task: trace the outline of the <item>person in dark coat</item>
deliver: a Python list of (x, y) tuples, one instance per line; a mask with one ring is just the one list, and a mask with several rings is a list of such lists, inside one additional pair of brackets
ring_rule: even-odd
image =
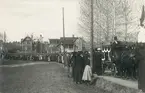
[(73, 54), (71, 58), (72, 71), (73, 82), (74, 80), (75, 82), (75, 73), (74, 75), (75, 70), (74, 72), (76, 61), (76, 52), (73, 52)]
[(71, 75), (71, 69), (70, 71), (71, 67), (71, 54), (67, 54), (67, 65), (68, 73), (68, 77), (71, 77), (70, 73)]
[(96, 51), (97, 53), (96, 48), (93, 52), (93, 62), (92, 73), (96, 73), (96, 60), (97, 62), (96, 55)]
[(75, 65), (74, 70), (75, 77), (75, 81), (77, 84), (82, 82), (83, 68), (83, 60), (82, 53), (80, 52), (77, 53), (76, 61), (74, 65)]
[(93, 60), (94, 58), (93, 63), (93, 73), (95, 73), (99, 75), (103, 74), (102, 73), (102, 56), (101, 49), (99, 48), (97, 49), (96, 49), (93, 55)]
[(113, 64), (114, 62), (117, 68), (118, 73), (117, 74), (119, 77), (121, 74), (121, 64), (120, 63), (122, 50), (123, 49), (122, 44), (120, 41), (119, 42), (116, 36), (114, 38), (114, 42), (113, 42), (111, 47), (112, 47), (111, 51), (112, 49), (112, 56), (113, 54), (112, 58)]

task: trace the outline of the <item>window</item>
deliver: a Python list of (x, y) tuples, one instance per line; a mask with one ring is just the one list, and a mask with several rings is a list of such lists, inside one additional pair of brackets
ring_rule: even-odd
[(31, 44), (31, 41), (27, 41), (27, 44)]
[(69, 45), (67, 44), (65, 44), (65, 48), (69, 48)]
[(27, 47), (25, 47), (25, 51), (27, 51)]
[(78, 46), (76, 46), (76, 49), (78, 49)]
[(69, 48), (72, 49), (73, 47), (73, 45), (69, 45)]
[(26, 40), (24, 43), (25, 44), (27, 44)]

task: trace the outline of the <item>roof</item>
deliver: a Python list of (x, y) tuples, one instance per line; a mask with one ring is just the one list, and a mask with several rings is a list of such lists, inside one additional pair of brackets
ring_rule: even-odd
[(28, 36), (26, 36), (23, 40), (22, 38), (22, 42), (26, 41), (27, 40), (31, 40), (32, 42), (32, 38)]
[(59, 44), (60, 43), (60, 39), (49, 39), (50, 44)]
[(66, 38), (61, 37), (60, 40), (61, 43), (68, 44), (72, 44), (79, 38), (73, 37), (64, 37)]

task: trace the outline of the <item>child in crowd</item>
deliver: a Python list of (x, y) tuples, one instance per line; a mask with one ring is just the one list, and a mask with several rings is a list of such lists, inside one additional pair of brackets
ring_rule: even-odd
[(88, 62), (87, 60), (86, 64), (83, 74), (82, 80), (85, 81), (86, 84), (88, 85), (90, 83), (92, 75), (92, 71), (90, 65), (90, 60), (88, 58)]

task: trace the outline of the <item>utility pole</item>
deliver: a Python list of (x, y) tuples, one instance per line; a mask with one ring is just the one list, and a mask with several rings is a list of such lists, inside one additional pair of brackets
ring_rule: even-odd
[[(99, 34), (99, 40), (98, 43), (99, 41), (99, 46), (102, 50), (102, 33), (100, 25), (99, 28), (99, 32), (98, 30)], [(98, 15), (98, 19), (100, 23), (101, 22), (100, 18), (101, 20), (101, 10), (99, 9), (98, 13), (99, 11)], [(101, 7), (102, 2), (100, 1), (99, 7)], [(99, 1), (98, 2), (99, 4)]]
[(93, 23), (94, 25), (94, 18), (93, 13), (94, 15), (93, 10), (93, 0), (91, 0), (91, 28), (90, 39), (91, 43), (90, 54), (90, 64), (92, 68), (93, 66), (93, 41), (94, 43), (93, 38), (94, 40), (93, 32), (94, 34), (94, 30), (93, 27), (94, 29)]
[(65, 56), (66, 58), (65, 53), (65, 29), (64, 16), (64, 6), (62, 9), (62, 14), (63, 18), (62, 16), (63, 24), (63, 51), (64, 49), (63, 54), (63, 58), (64, 64), (65, 66)]
[[(115, 0), (113, 0), (113, 5), (114, 9), (113, 13), (114, 11), (113, 15), (114, 14), (113, 27), (114, 25), (113, 29), (114, 28), (112, 33), (114, 38), (115, 35), (116, 37), (116, 4)], [(113, 41), (113, 38), (112, 39)]]
[(62, 9), (63, 21), (63, 37), (65, 40), (65, 30), (64, 17), (64, 6)]

